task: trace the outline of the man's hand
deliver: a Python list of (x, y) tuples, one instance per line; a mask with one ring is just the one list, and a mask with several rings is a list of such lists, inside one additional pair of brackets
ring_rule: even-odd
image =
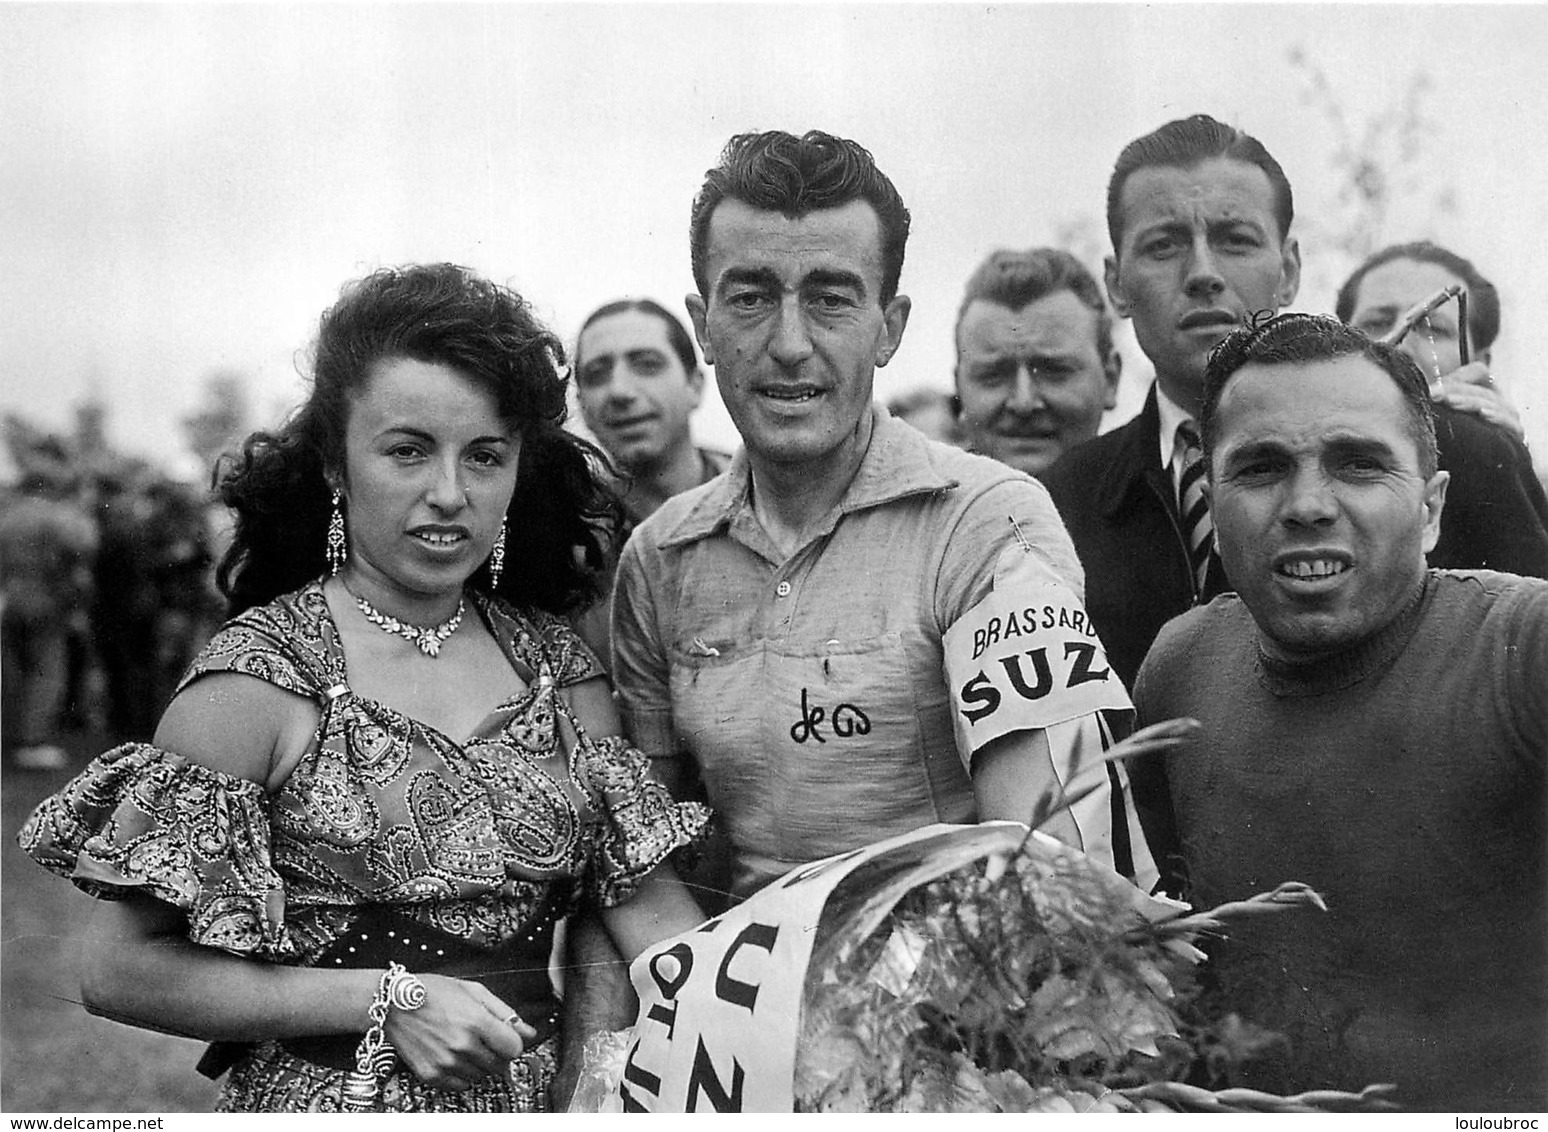
[(1486, 362), (1471, 362), (1442, 377), (1438, 385), (1433, 387), (1434, 400), (1458, 410), (1473, 414), (1505, 430), (1518, 440), (1524, 440), (1524, 430), (1519, 411), (1494, 382)]

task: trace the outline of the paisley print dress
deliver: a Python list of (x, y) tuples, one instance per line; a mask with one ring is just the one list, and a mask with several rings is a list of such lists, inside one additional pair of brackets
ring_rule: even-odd
[[(471, 736), (458, 741), (351, 690), (343, 650), (318, 582), (229, 621), (195, 660), (178, 690), (213, 672), (245, 673), (315, 702), (321, 714), (315, 741), (281, 788), (269, 795), (258, 783), (237, 779), (148, 744), (127, 744), (101, 755), (65, 788), (39, 805), (19, 835), (24, 852), (94, 896), (115, 900), (137, 891), (172, 904), (186, 915), (192, 942), (261, 961), (308, 966), (382, 966), (392, 958), (421, 973), (438, 970), (484, 981), (540, 1029), (540, 1042), (503, 1078), (460, 1093), (430, 1089), (400, 1066), (382, 1087), (384, 1107), (420, 1111), (541, 1110), (552, 1069), (557, 1010), (545, 963), (554, 925), (584, 899), (606, 907), (626, 900), (643, 877), (674, 850), (700, 837), (710, 816), (703, 806), (676, 802), (648, 776), (646, 758), (618, 737), (591, 738), (566, 704), (562, 689), (602, 673), (594, 657), (561, 619), (474, 595), (474, 604), (526, 688), (494, 709)], [(232, 1066), (219, 1106), (222, 1110), (299, 1111), (336, 1109), (353, 1034), (326, 1039), (211, 1048), (214, 1067)]]

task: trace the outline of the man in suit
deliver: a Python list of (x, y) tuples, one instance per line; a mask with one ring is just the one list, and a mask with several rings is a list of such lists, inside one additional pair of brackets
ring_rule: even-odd
[(1132, 319), (1138, 342), (1155, 367), (1155, 384), (1136, 419), (1069, 452), (1043, 475), (1088, 572), (1088, 607), (1117, 673), (1129, 686), (1148, 648), (1164, 622), (1225, 588), (1205, 512), (1192, 527), (1185, 525), (1180, 504), (1184, 476), (1200, 451), (1195, 438), (1204, 369), (1210, 348), (1257, 310), (1275, 310), (1292, 302), (1300, 283), (1300, 252), (1291, 231), (1292, 191), (1281, 167), (1257, 140), (1202, 114), (1166, 125), (1126, 146), (1109, 183), (1107, 210), (1113, 253), (1105, 264), (1105, 283), (1116, 314)]

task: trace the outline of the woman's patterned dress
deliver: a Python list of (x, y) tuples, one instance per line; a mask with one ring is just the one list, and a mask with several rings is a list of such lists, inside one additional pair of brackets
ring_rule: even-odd
[[(584, 899), (605, 906), (622, 902), (651, 868), (702, 833), (709, 816), (703, 806), (676, 803), (647, 774), (646, 757), (617, 737), (592, 739), (566, 705), (561, 689), (602, 673), (595, 659), (562, 620), (476, 596), (474, 603), (526, 689), (495, 708), (472, 735), (459, 741), (355, 692), (319, 582), (232, 619), (199, 655), (179, 689), (211, 673), (245, 673), (315, 702), (322, 714), (314, 744), (276, 793), (146, 744), (127, 744), (104, 754), (32, 814), (19, 838), (28, 855), (93, 895), (113, 900), (140, 891), (183, 911), (192, 942), (257, 960), (305, 966), (382, 967), (395, 958), (413, 971), (479, 977), (548, 1035), (558, 1022), (546, 963), (554, 925)], [(219, 1062), (235, 1062), (218, 1107), (230, 1111), (336, 1110), (345, 1070), (309, 1058), (317, 1039), (227, 1047)], [(460, 1093), (427, 1088), (400, 1065), (381, 1090), (384, 1108), (417, 1111), (490, 1111), (543, 1109), (555, 1042), (547, 1038), (514, 1065), (510, 1076)], [(334, 1061), (360, 1039), (355, 1033), (331, 1040)]]

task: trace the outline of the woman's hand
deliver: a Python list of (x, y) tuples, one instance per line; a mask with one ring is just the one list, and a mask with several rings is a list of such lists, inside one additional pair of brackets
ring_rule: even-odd
[(510, 1062), (525, 1051), (526, 1043), (536, 1036), (536, 1029), (520, 1019), (509, 1006), (480, 983), (437, 975), (421, 975), (427, 993), (422, 1007), (412, 1011), (390, 1009), (384, 1028), (386, 1038), (396, 1049), (401, 1060), (416, 1077), (432, 1087), (459, 1092), (490, 1076), (504, 1074)]

